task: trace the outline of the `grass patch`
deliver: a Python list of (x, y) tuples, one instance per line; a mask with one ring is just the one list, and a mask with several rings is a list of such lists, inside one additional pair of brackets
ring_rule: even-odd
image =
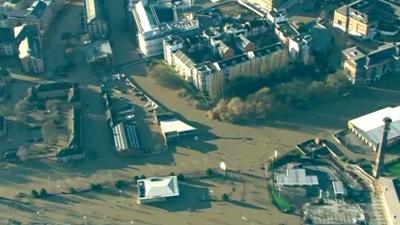
[(398, 159), (393, 161), (386, 164), (385, 167), (386, 174), (389, 176), (397, 177), (400, 176), (400, 158)]
[(182, 89), (187, 89), (188, 87), (188, 83), (178, 74), (174, 71), (166, 64), (161, 61), (156, 60), (152, 62), (151, 62), (147, 70), (147, 74), (152, 77), (156, 79), (160, 85), (161, 85), (168, 88), (177, 90)]
[(277, 208), (283, 212), (290, 212), (292, 207), (291, 206), (288, 200), (282, 196), (279, 195), (276, 191), (277, 190), (272, 190), (271, 192), (273, 203)]

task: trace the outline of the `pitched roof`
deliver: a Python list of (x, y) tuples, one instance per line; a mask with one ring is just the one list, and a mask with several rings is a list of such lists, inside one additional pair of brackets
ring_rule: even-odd
[(175, 176), (170, 176), (168, 177), (155, 177), (147, 179), (144, 179), (138, 180), (138, 200), (147, 199), (161, 198), (179, 196), (179, 190), (178, 186), (177, 177)]
[(380, 144), (380, 138), (382, 137), (383, 127), (384, 125), (383, 118), (388, 117), (392, 118), (392, 122), (390, 126), (390, 130), (388, 134), (388, 139), (389, 141), (400, 137), (400, 106), (398, 106), (393, 108), (389, 107), (367, 114), (357, 118), (350, 120), (349, 123), (365, 134), (366, 138), (370, 141), (376, 144)]
[(373, 51), (368, 54), (367, 62), (366, 64), (367, 66), (370, 65), (378, 64), (387, 59), (392, 58), (398, 55), (398, 53), (396, 45), (389, 43), (390, 44), (386, 44)]
[(178, 50), (175, 54), (177, 58), (181, 60), (183, 64), (187, 66), (188, 67), (194, 67), (196, 65), (193, 61), (193, 60), (188, 57), (183, 51), (179, 50)]

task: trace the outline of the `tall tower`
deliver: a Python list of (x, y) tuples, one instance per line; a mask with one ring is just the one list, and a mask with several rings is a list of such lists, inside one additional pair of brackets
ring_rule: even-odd
[(380, 175), (383, 170), (384, 162), (385, 150), (387, 143), (387, 139), (390, 128), (390, 125), (392, 121), (389, 117), (386, 117), (382, 120), (384, 121), (384, 125), (382, 137), (380, 143), (378, 147), (378, 150), (374, 168), (373, 175), (375, 178), (379, 178)]

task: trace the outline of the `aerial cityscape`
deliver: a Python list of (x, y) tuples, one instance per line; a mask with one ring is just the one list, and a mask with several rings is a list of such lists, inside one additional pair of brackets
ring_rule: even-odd
[(228, 225), (400, 225), (400, 0), (0, 0), (0, 225)]

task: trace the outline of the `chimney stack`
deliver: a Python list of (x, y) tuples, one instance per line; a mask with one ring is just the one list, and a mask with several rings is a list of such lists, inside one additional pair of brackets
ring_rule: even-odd
[(378, 147), (378, 150), (374, 168), (373, 175), (375, 178), (379, 178), (383, 170), (384, 164), (385, 150), (387, 143), (388, 134), (390, 129), (390, 125), (392, 121), (389, 117), (386, 117), (382, 120), (384, 121), (384, 125), (382, 137)]

